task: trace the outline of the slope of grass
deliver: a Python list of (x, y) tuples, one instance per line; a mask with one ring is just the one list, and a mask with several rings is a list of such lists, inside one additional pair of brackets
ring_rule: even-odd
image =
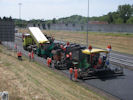
[(71, 81), (65, 77), (50, 69), (46, 67), (40, 65), (34, 62), (29, 62), (25, 57), (23, 61), (18, 61), (16, 57), (16, 53), (12, 52), (11, 52), (0, 46), (0, 87), (0, 91), (8, 91), (10, 100), (103, 100), (104, 98), (90, 91), (77, 83)]

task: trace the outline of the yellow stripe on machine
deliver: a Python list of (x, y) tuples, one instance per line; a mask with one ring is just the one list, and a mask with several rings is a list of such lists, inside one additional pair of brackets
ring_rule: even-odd
[(90, 54), (95, 53), (102, 53), (100, 52), (108, 53), (108, 51), (107, 50), (99, 49), (92, 49), (91, 51), (88, 49), (84, 49), (86, 50), (82, 50), (82, 53), (90, 55)]
[(47, 43), (51, 43), (48, 41), (39, 41), (40, 44)]

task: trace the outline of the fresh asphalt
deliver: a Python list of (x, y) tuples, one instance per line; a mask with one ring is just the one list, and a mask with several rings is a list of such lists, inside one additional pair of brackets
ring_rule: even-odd
[[(84, 82), (87, 84), (95, 87), (112, 95), (120, 99), (121, 100), (133, 100), (133, 71), (126, 69), (124, 69), (124, 76), (120, 76), (111, 78), (97, 79), (93, 79), (85, 80)], [(28, 52), (24, 51), (22, 47), (22, 43), (20, 38), (16, 38), (15, 43), (14, 42), (10, 42), (8, 43), (4, 42), (3, 44), (8, 46), (10, 48), (14, 48), (14, 45), (17, 44), (18, 46), (18, 50), (20, 50), (24, 53), (26, 54), (24, 55), (28, 55)], [(46, 60), (45, 60), (42, 58), (36, 56), (35, 59), (36, 59), (41, 62), (44, 62), (46, 65)], [(63, 71), (66, 75), (70, 75), (69, 74), (68, 70), (60, 70)], [(116, 65), (112, 65), (110, 66), (114, 66)]]

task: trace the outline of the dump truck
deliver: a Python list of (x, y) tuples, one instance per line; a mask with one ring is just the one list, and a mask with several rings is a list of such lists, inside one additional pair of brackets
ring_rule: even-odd
[(23, 41), (23, 48), (26, 50), (31, 51), (33, 50), (36, 55), (37, 53), (37, 55), (45, 58), (49, 57), (53, 57), (52, 56), (51, 50), (52, 51), (54, 47), (54, 42), (53, 44), (54, 39), (51, 38), (47, 39), (47, 38), (41, 31), (38, 27), (29, 27), (30, 33), (28, 34), (24, 34)]

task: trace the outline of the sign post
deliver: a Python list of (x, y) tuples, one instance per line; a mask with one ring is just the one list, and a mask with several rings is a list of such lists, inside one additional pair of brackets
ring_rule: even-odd
[(4, 92), (0, 92), (1, 100), (8, 100), (8, 92), (6, 91), (2, 91)]

